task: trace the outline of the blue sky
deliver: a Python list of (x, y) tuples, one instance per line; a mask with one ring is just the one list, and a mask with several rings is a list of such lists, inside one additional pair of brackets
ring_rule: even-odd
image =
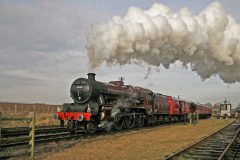
[[(6, 1), (2, 0), (0, 3), (0, 101), (31, 102), (59, 103), (70, 102), (69, 90), (71, 83), (75, 78), (85, 76), (88, 71), (92, 71), (88, 66), (88, 59), (85, 47), (86, 37), (91, 30), (92, 25), (111, 18), (116, 15), (122, 15), (127, 11), (130, 6), (136, 6), (143, 9), (147, 9), (154, 3), (161, 3), (169, 7), (172, 11), (176, 12), (183, 7), (187, 7), (192, 12), (197, 14), (213, 1), (209, 0), (203, 0), (199, 1), (191, 0), (164, 0), (158, 1), (128, 0), (114, 1), (110, 0), (68, 1)], [(226, 97), (230, 99), (235, 105), (240, 102), (240, 83), (230, 84), (224, 83), (217, 75), (203, 81), (196, 73), (188, 69), (181, 68), (177, 63), (171, 65), (170, 69), (165, 69), (161, 67), (159, 73), (153, 69), (147, 80), (145, 78), (148, 68), (147, 64), (138, 65), (112, 66), (110, 67), (103, 65), (95, 71), (97, 74), (97, 80), (104, 81), (108, 81), (116, 79), (121, 76), (125, 77), (126, 83), (149, 88), (157, 92), (180, 97), (185, 99), (197, 101), (203, 103), (209, 102), (214, 103), (221, 101)], [(222, 0), (221, 2), (226, 12), (232, 15), (240, 24), (240, 1), (236, 0)]]

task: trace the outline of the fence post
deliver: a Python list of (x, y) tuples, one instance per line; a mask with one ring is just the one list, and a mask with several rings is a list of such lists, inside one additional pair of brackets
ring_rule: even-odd
[(0, 144), (1, 142), (1, 135), (2, 137), (1, 132), (1, 127), (2, 123), (1, 125), (2, 121), (2, 113), (0, 111)]
[(192, 114), (192, 113), (189, 114), (189, 118), (190, 122), (189, 120), (190, 124), (192, 124), (192, 119), (193, 121)]
[(30, 129), (29, 135), (30, 139), (29, 143), (30, 147), (30, 159), (33, 160), (34, 158), (34, 154), (35, 140), (35, 112), (32, 112), (31, 120), (30, 123), (30, 127), (29, 125)]
[(14, 107), (15, 113), (16, 115), (17, 109), (17, 105), (14, 105), (15, 109)]

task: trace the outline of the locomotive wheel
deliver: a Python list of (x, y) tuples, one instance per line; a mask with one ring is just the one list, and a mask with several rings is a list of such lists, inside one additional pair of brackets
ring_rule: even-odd
[(124, 125), (123, 119), (121, 117), (115, 116), (114, 121), (114, 125), (113, 125), (115, 129), (119, 131), (123, 128), (123, 123)]
[(89, 122), (87, 125), (87, 132), (91, 134), (94, 134), (95, 133), (97, 129), (95, 124), (93, 122)]
[(154, 122), (157, 126), (158, 122), (158, 117), (156, 115), (152, 118), (154, 118)]
[(74, 129), (76, 128), (75, 125), (75, 121), (71, 120), (70, 119), (67, 123), (67, 127), (68, 131), (72, 133), (73, 134), (74, 134), (76, 130)]
[(134, 118), (131, 116), (127, 117), (124, 117), (124, 122), (125, 128), (129, 129), (132, 128), (133, 128), (134, 124)]
[(142, 115), (141, 115), (136, 119), (136, 123), (139, 128), (143, 127), (144, 123), (144, 120)]
[(112, 128), (114, 124), (110, 121), (106, 121), (104, 129), (107, 133), (108, 132), (112, 131)]

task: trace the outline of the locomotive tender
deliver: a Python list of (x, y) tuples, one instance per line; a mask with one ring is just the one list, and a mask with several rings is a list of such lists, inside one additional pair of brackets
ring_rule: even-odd
[(98, 129), (109, 131), (113, 129), (120, 130), (123, 128), (141, 127), (144, 125), (154, 124), (163, 122), (176, 121), (182, 121), (187, 114), (195, 112), (199, 113), (199, 118), (207, 118), (211, 116), (212, 110), (204, 105), (196, 104), (192, 102), (176, 99), (171, 96), (164, 95), (152, 92), (151, 90), (139, 87), (135, 87), (128, 85), (124, 85), (122, 78), (118, 81), (111, 81), (107, 83), (100, 82), (95, 80), (95, 73), (88, 73), (88, 78), (78, 78), (71, 84), (70, 93), (74, 103), (65, 103), (61, 109), (60, 108), (53, 118), (60, 120), (62, 123), (67, 122), (67, 127), (70, 132), (85, 131), (93, 133)]

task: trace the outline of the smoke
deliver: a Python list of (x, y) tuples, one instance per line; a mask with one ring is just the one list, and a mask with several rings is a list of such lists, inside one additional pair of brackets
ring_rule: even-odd
[(196, 15), (192, 13), (186, 8), (182, 8), (178, 13), (174, 13), (166, 6), (156, 3), (149, 9), (144, 11), (136, 7), (130, 7), (125, 15), (121, 16), (116, 16), (107, 21), (94, 25), (91, 32), (88, 36), (86, 47), (88, 51), (89, 61), (91, 68), (95, 68), (104, 63), (111, 65), (119, 64), (121, 65), (133, 63), (140, 63), (144, 62), (151, 66), (158, 66), (162, 65), (166, 68), (169, 68), (169, 65), (177, 61), (181, 61), (183, 67), (191, 66), (190, 68), (201, 76), (202, 79), (206, 79), (214, 75), (218, 75), (224, 82), (231, 83), (240, 82), (240, 26), (231, 15), (226, 14), (221, 3), (217, 2), (213, 2)]

